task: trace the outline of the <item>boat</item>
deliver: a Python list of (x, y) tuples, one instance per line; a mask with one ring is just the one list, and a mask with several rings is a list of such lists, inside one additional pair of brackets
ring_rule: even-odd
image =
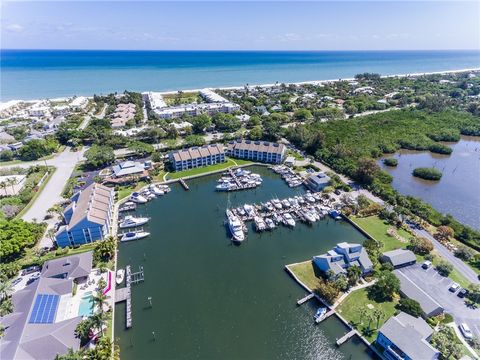
[(288, 226), (293, 227), (296, 225), (295, 221), (291, 215), (290, 213), (284, 213), (283, 216), (284, 223)]
[(122, 283), (124, 281), (125, 271), (124, 269), (118, 269), (116, 273), (116, 284), (118, 285)]
[(329, 212), (329, 214), (332, 218), (336, 220), (340, 220), (342, 219), (341, 214), (340, 212), (336, 210), (333, 210)]
[(311, 203), (314, 203), (315, 202), (315, 198), (309, 193), (305, 194), (305, 200)]
[(264, 231), (267, 227), (265, 222), (261, 217), (257, 216), (253, 218), (256, 226), (257, 231)]
[(157, 185), (157, 187), (165, 193), (167, 193), (171, 191), (171, 188), (167, 185), (161, 184), (163, 185)]
[(271, 230), (275, 228), (276, 226), (274, 222), (271, 218), (265, 218), (265, 223), (268, 230)]
[(138, 232), (128, 232), (124, 234), (123, 235), (120, 240), (120, 241), (124, 242), (129, 241), (141, 239), (146, 237), (150, 235), (150, 233), (148, 232), (140, 231)]
[(142, 204), (147, 202), (149, 200), (142, 195), (137, 192), (133, 192), (130, 198), (130, 200), (136, 203), (138, 203)]
[(238, 242), (242, 242), (244, 240), (245, 236), (242, 225), (241, 221), (235, 216), (230, 212), (230, 216), (228, 217), (228, 221), (229, 229), (233, 237), (233, 240)]
[(119, 208), (119, 212), (123, 212), (127, 211), (134, 210), (136, 209), (136, 205), (135, 203), (131, 201), (127, 201)]
[(253, 216), (255, 211), (254, 207), (252, 205), (246, 204), (243, 206), (245, 211), (248, 217), (249, 216)]
[(273, 206), (277, 209), (282, 209), (282, 205), (279, 199), (272, 199), (271, 202)]
[(147, 189), (148, 190), (145, 190), (142, 194), (147, 200), (151, 200), (157, 197), (156, 196), (154, 193)]
[(307, 221), (307, 222), (312, 223), (314, 223), (316, 220), (315, 216), (309, 211), (308, 210), (304, 210), (303, 213), (303, 215)]
[(156, 186), (157, 185), (152, 184), (149, 188), (150, 192), (151, 192), (157, 196), (161, 196), (164, 195), (165, 192), (161, 189)]
[(274, 210), (274, 207), (271, 202), (266, 202), (266, 204), (265, 204), (268, 211), (270, 211), (270, 212)]
[(140, 226), (147, 223), (150, 219), (146, 217), (135, 217), (131, 215), (127, 215), (123, 219), (119, 224), (119, 228), (128, 228), (133, 227)]
[(229, 182), (224, 182), (217, 185), (216, 186), (216, 191), (229, 191), (234, 189), (235, 185)]
[(321, 307), (319, 308), (318, 308), (314, 316), (315, 322), (318, 323), (322, 320), (323, 320), (323, 318), (327, 312), (327, 308), (325, 307)]
[(283, 199), (281, 202), (283, 207), (288, 208), (291, 206), (290, 201), (289, 203), (288, 199)]
[(274, 212), (273, 216), (272, 216), (275, 223), (278, 224), (282, 223), (283, 221), (282, 217), (279, 214), (275, 213)]

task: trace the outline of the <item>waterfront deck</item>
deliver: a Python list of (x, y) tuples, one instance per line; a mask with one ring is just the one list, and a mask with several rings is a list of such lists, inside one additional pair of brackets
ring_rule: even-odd
[(180, 178), (179, 180), (180, 184), (184, 187), (184, 189), (188, 191), (189, 190), (189, 186), (188, 185), (183, 178)]
[(311, 293), (302, 298), (297, 301), (297, 305), (301, 305), (305, 303), (309, 300), (313, 298), (315, 296), (314, 293)]
[(351, 330), (343, 336), (341, 338), (337, 339), (336, 344), (337, 346), (341, 346), (343, 344), (356, 334), (356, 330), (353, 329)]

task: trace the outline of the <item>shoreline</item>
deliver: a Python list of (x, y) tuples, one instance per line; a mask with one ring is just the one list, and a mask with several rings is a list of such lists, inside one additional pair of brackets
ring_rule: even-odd
[[(289, 85), (320, 85), (343, 81), (353, 81), (356, 79), (352, 77), (350, 78), (326, 79), (302, 81), (298, 82), (282, 82), (258, 84), (248, 84), (249, 87), (254, 87), (267, 88), (279, 86), (282, 84)], [(447, 70), (427, 72), (406, 73), (398, 74), (382, 75), (381, 78), (410, 77), (417, 77), (433, 75), (441, 75), (480, 71), (480, 67), (475, 68), (468, 68)], [(6, 105), (11, 106), (23, 102), (38, 102), (46, 100), (56, 101), (60, 101), (71, 98), (83, 96), (89, 99), (93, 99), (93, 95), (87, 95), (75, 94), (77, 95), (66, 96), (57, 98), (23, 99), (12, 99), (0, 102), (0, 109), (6, 107)], [(199, 88), (195, 89), (185, 89), (162, 91), (156, 91), (148, 90), (138, 91), (141, 93), (152, 92), (159, 93), (162, 95), (169, 95), (178, 93), (178, 91), (187, 92), (198, 92), (206, 88)], [(245, 88), (246, 84), (245, 85), (209, 87), (206, 89), (217, 90), (237, 90)], [(102, 93), (97, 95), (106, 95)]]

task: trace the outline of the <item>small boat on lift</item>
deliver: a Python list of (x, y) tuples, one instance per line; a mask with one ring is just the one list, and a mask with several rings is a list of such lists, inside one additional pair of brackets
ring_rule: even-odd
[(325, 315), (327, 312), (327, 308), (325, 307), (321, 307), (319, 308), (318, 308), (314, 316), (315, 321), (316, 323), (320, 323), (323, 319)]
[(118, 269), (116, 273), (116, 284), (118, 285), (122, 283), (124, 281), (125, 271), (124, 269)]

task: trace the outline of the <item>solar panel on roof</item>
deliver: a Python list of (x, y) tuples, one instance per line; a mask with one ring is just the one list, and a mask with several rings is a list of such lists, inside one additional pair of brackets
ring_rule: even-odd
[(59, 295), (38, 294), (36, 298), (35, 303), (33, 307), (29, 321), (29, 323), (53, 323), (55, 315), (57, 310), (59, 299)]

